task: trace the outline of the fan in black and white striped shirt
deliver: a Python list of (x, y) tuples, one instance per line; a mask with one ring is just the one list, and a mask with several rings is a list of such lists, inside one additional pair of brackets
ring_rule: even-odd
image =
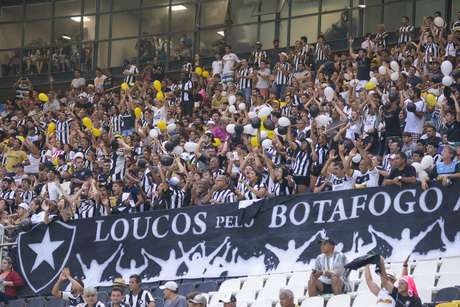
[(111, 132), (113, 135), (122, 133), (122, 128), (123, 118), (118, 109), (115, 105), (111, 109), (110, 124), (109, 124), (111, 131)]
[(377, 47), (383, 49), (387, 49), (388, 45), (388, 38), (389, 34), (385, 31), (385, 27), (384, 24), (379, 24), (377, 28), (378, 32), (376, 33), (375, 40)]
[(131, 307), (151, 307), (155, 306), (155, 302), (154, 298), (151, 293), (147, 290), (141, 288), (141, 279), (139, 275), (135, 274), (130, 276), (129, 281), (129, 293), (125, 295), (124, 303), (129, 305)]
[(214, 190), (212, 193), (211, 203), (215, 204), (228, 203), (236, 202), (237, 201), (237, 197), (235, 193), (229, 188), (229, 177), (228, 177), (224, 175), (218, 175), (215, 181)]
[(56, 136), (57, 140), (61, 142), (61, 144), (69, 144), (70, 142), (70, 123), (73, 119), (67, 119), (65, 118), (65, 114), (61, 111), (58, 116), (58, 118), (55, 122), (56, 126)]
[(426, 63), (430, 63), (437, 60), (439, 56), (439, 49), (438, 45), (434, 42), (434, 39), (432, 35), (428, 35), (426, 44), (423, 45), (424, 57), (424, 62)]
[(267, 52), (263, 50), (262, 49), (262, 43), (259, 41), (257, 41), (255, 50), (253, 51), (250, 57), (250, 62), (251, 64), (255, 64), (258, 68), (260, 66), (261, 62), (268, 60)]
[(319, 35), (317, 39), (317, 43), (314, 50), (315, 54), (315, 68), (318, 69), (320, 65), (327, 61), (329, 56), (330, 51), (330, 47), (329, 46), (326, 42), (324, 36), (320, 35)]
[(399, 29), (398, 31), (399, 35), (398, 40), (398, 44), (407, 43), (412, 41), (412, 35), (414, 30), (414, 26), (409, 24), (409, 19), (407, 16), (403, 16), (402, 18), (401, 16), (402, 25)]

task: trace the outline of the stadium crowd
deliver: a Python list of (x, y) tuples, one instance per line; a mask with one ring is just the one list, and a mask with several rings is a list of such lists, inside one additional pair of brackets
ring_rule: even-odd
[(157, 59), (142, 71), (132, 63), (124, 62), (124, 80), (117, 84), (100, 69), (96, 69), (94, 80), (85, 80), (77, 69), (68, 91), (37, 92), (26, 78), (16, 83), (16, 97), (5, 101), (1, 115), (0, 150), (2, 155), (0, 205), (1, 220), (12, 236), (34, 224), (56, 220), (66, 221), (118, 213), (223, 203), (308, 192), (334, 191), (389, 185), (405, 186), (419, 181), (425, 189), (434, 181), (447, 185), (460, 177), (460, 120), (459, 21), (448, 27), (440, 16), (424, 18), (422, 27), (418, 32), (404, 16), (396, 45), (391, 45), (383, 25), (379, 25), (377, 33), (367, 35), (364, 41), (356, 42), (350, 37), (348, 52), (333, 53), (322, 35), (311, 45), (304, 36), (289, 50), (281, 51), (276, 47), (266, 51), (258, 41), (249, 59), (241, 59), (226, 45), (224, 54), (218, 54), (210, 67), (203, 67), (199, 57), (184, 57), (180, 80), (170, 79)]

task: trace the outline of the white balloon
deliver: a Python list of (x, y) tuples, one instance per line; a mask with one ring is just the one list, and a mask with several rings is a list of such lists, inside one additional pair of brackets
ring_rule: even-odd
[(374, 77), (374, 72), (372, 71), (369, 72), (369, 77), (372, 78)]
[(248, 124), (244, 126), (243, 131), (246, 134), (253, 135), (257, 132), (256, 131), (252, 126), (251, 124)]
[(159, 134), (159, 131), (156, 129), (151, 129), (149, 133), (149, 137), (152, 138), (157, 138)]
[(443, 27), (444, 25), (444, 21), (442, 17), (438, 16), (436, 17), (435, 17), (433, 21), (436, 26), (439, 27)]
[(447, 61), (443, 61), (441, 65), (441, 70), (444, 76), (445, 76), (449, 75), (452, 71), (453, 67), (452, 68), (452, 63), (450, 61), (446, 60)]
[(236, 99), (235, 95), (231, 95), (229, 96), (228, 97), (228, 101), (230, 105), (231, 105), (235, 104), (236, 100)]
[(170, 123), (169, 125), (168, 123), (167, 130), (169, 133), (170, 133), (176, 130), (176, 124), (172, 123)]
[(289, 119), (290, 118), (284, 117), (280, 117), (278, 120), (278, 122), (279, 126), (284, 127), (286, 127), (290, 125), (291, 123)]
[(395, 72), (392, 72), (390, 77), (392, 81), (397, 81), (399, 78), (399, 74), (396, 70)]
[(269, 116), (271, 112), (271, 108), (265, 106), (263, 107), (259, 110), (258, 115), (260, 117), (265, 117)]
[(379, 74), (384, 75), (385, 75), (387, 70), (385, 66), (381, 65), (383, 66), (380, 66), (378, 70)]
[(432, 156), (429, 155), (425, 155), (422, 159), (420, 163), (422, 167), (422, 169), (428, 171), (426, 170), (431, 170), (434, 164), (434, 160)]
[(266, 149), (268, 149), (272, 147), (272, 140), (268, 139), (264, 139), (261, 143), (262, 147)]
[(234, 134), (235, 132), (235, 124), (228, 124), (226, 127), (226, 131), (230, 134)]
[(180, 146), (175, 146), (172, 152), (177, 155), (181, 155), (183, 153), (184, 149)]
[(445, 99), (445, 97), (442, 93), (437, 99), (437, 104), (442, 104)]
[(329, 86), (324, 89), (324, 94), (327, 101), (330, 102), (333, 100), (334, 94), (334, 90), (330, 87)]
[(392, 70), (396, 72), (399, 71), (399, 65), (396, 61), (392, 60), (394, 61), (391, 61), (390, 66)]
[(232, 113), (236, 113), (237, 111), (234, 105), (230, 105), (228, 109), (229, 112)]
[(315, 119), (316, 122), (318, 127), (327, 127), (332, 120), (332, 118), (328, 116), (321, 114), (322, 115), (318, 115)]
[(453, 81), (454, 81), (452, 77), (450, 76), (444, 76), (442, 80), (442, 84), (445, 86), (449, 86), (452, 85)]
[(187, 142), (184, 144), (184, 148), (187, 152), (192, 153), (196, 151), (198, 144), (197, 144), (193, 142)]
[(374, 85), (378, 85), (378, 81), (377, 78), (373, 77), (370, 79), (370, 82), (376, 84)]
[(238, 105), (238, 109), (242, 111), (244, 111), (246, 108), (246, 104), (245, 103), (241, 103)]
[(261, 139), (265, 139), (269, 136), (268, 135), (267, 131), (263, 130), (265, 131), (261, 131), (260, 134)]
[(357, 79), (353, 79), (351, 80), (350, 80), (349, 84), (351, 84), (349, 85), (353, 87), (356, 86), (359, 82), (359, 80)]
[(249, 112), (248, 113), (248, 117), (251, 119), (257, 117), (257, 114), (255, 112), (251, 111)]

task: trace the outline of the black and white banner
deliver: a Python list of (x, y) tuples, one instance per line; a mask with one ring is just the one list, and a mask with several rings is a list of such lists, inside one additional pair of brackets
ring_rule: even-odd
[(349, 260), (372, 251), (380, 253), (390, 261), (402, 261), (412, 252), (412, 259), (430, 259), (441, 257), (460, 256), (460, 183), (448, 187), (434, 186), (424, 191), (417, 186), (405, 188), (391, 187), (300, 195), (262, 200), (252, 204), (244, 202), (214, 206), (205, 206), (128, 215), (114, 215), (108, 217), (75, 221), (67, 224), (55, 222), (48, 226), (38, 225), (31, 231), (20, 235), (18, 241), (18, 267), (30, 288), (37, 293), (48, 292), (63, 268), (69, 267), (73, 275), (82, 277), (86, 285), (110, 285), (114, 277), (121, 276), (126, 280), (130, 274), (140, 274), (145, 282), (186, 278), (208, 278), (226, 276), (239, 276), (307, 269), (319, 253), (318, 239), (325, 236), (333, 238), (338, 242), (336, 249), (345, 253)]

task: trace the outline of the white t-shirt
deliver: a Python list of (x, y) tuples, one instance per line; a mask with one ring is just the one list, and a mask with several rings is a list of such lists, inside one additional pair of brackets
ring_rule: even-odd
[(271, 73), (269, 68), (264, 68), (266, 69), (260, 70), (258, 71), (257, 75), (257, 79), (256, 88), (260, 89), (264, 89), (269, 88), (269, 79), (265, 79), (261, 77), (269, 77)]
[(358, 174), (355, 180), (355, 188), (378, 187), (379, 175), (379, 174), (378, 170), (374, 168), (374, 169), (370, 170), (363, 174), (360, 170), (356, 171)]
[(76, 78), (72, 79), (71, 83), (71, 87), (74, 88), (78, 89), (79, 88), (85, 86), (86, 82), (85, 78), (81, 77), (80, 78)]
[(230, 54), (225, 54), (222, 59), (223, 61), (223, 74), (229, 74), (233, 73), (235, 63), (239, 63), (240, 61), (237, 55), (233, 53), (228, 53)]
[(213, 76), (217, 74), (221, 74), (222, 73), (223, 65), (222, 60), (214, 60), (212, 63), (212, 72)]
[[(416, 116), (414, 112), (407, 112), (406, 124), (404, 130), (404, 132), (406, 132), (422, 134), (423, 130), (424, 122), (424, 117), (420, 118)], [(425, 104), (423, 100), (418, 100), (420, 101), (415, 102), (416, 110), (418, 112), (425, 112), (426, 108)], [(410, 100), (406, 100), (405, 103), (406, 109), (408, 103), (412, 101)]]
[(100, 90), (104, 89), (103, 88), (104, 83), (106, 78), (107, 80), (107, 76), (105, 75), (101, 75), (101, 77), (95, 77), (94, 81), (94, 85), (96, 89)]
[(354, 170), (351, 176), (338, 177), (334, 175), (331, 176), (332, 190), (335, 191), (345, 190), (352, 189), (356, 179), (360, 173), (356, 170)]

